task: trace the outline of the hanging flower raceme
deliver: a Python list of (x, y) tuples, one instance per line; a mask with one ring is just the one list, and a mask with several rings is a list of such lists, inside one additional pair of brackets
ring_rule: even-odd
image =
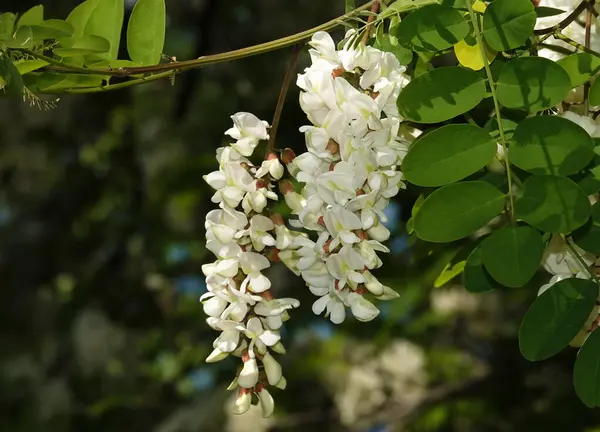
[[(403, 68), (394, 55), (368, 46), (347, 44), (339, 51), (331, 38), (326, 32), (318, 32), (312, 37), (310, 55), (313, 64), (297, 78), (297, 85), (301, 88), (300, 105), (313, 125), (300, 128), (305, 135), (307, 152), (287, 161), (288, 170), (303, 186), (299, 194), (288, 181), (279, 186), (295, 217), (294, 226), (317, 232), (318, 240), (301, 239), (300, 248), (285, 255), (284, 263), (303, 277), (311, 292), (320, 297), (312, 307), (316, 314), (326, 313), (334, 324), (344, 321), (347, 307), (360, 321), (370, 321), (380, 312), (363, 294), (369, 293), (382, 300), (398, 297), (396, 292), (380, 283), (370, 271), (383, 265), (376, 253), (390, 251), (382, 243), (389, 238), (384, 211), (389, 201), (404, 186), (399, 166), (408, 149), (407, 142), (398, 140), (401, 119), (396, 106), (396, 100), (405, 81)], [(351, 32), (346, 35), (348, 40), (354, 39)]]
[(207, 247), (217, 258), (216, 262), (202, 266), (208, 292), (201, 297), (208, 324), (220, 333), (213, 343), (213, 351), (205, 361), (210, 362), (219, 361), (231, 355), (240, 357), (242, 365), (230, 388), (238, 391), (233, 412), (240, 414), (248, 410), (252, 401), (252, 394), (256, 394), (265, 417), (273, 413), (274, 403), (268, 387), (285, 388), (286, 382), (279, 364), (271, 353), (285, 354), (279, 331), (284, 321), (290, 318), (287, 311), (300, 305), (298, 300), (291, 298), (275, 299), (271, 291), (271, 282), (264, 274), (281, 250), (297, 247), (295, 239), (301, 236), (286, 229), (281, 216), (264, 214), (268, 201), (277, 199), (273, 183), (282, 177), (284, 169), (278, 158), (272, 153), (257, 167), (248, 159), (261, 140), (268, 139), (268, 124), (250, 113), (238, 113), (233, 116), (234, 126), (225, 133), (235, 139), (236, 143), (216, 150), (220, 169), (203, 177), (215, 191), (212, 201), (220, 206), (207, 214), (205, 223)]

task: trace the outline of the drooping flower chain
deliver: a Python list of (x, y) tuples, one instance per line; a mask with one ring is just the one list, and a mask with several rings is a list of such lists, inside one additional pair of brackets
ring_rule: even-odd
[[(268, 199), (277, 200), (273, 182), (281, 178), (284, 168), (273, 153), (258, 167), (253, 166), (249, 159), (260, 140), (268, 140), (267, 123), (248, 113), (238, 113), (233, 116), (234, 126), (225, 133), (237, 141), (227, 147), (219, 148), (216, 153), (220, 169), (203, 177), (215, 191), (211, 201), (219, 204), (219, 209), (207, 213), (205, 225), (208, 249), (218, 258), (216, 262), (202, 266), (208, 292), (201, 297), (208, 324), (221, 333), (213, 343), (214, 349), (205, 361), (214, 363), (231, 355), (240, 357), (243, 364), (230, 388), (239, 390), (233, 411), (240, 415), (250, 408), (253, 393), (257, 395), (265, 418), (273, 413), (274, 401), (266, 387), (275, 386), (285, 389), (286, 383), (280, 365), (270, 352), (285, 354), (285, 349), (280, 340), (279, 328), (289, 317), (287, 310), (299, 306), (299, 301), (292, 298), (275, 299), (271, 292), (271, 281), (261, 273), (270, 266), (270, 260), (276, 260), (278, 251), (290, 247), (295, 236), (284, 225), (280, 215), (264, 215)], [(241, 205), (243, 211), (236, 210)]]
[(389, 238), (391, 232), (382, 224), (387, 221), (383, 210), (403, 185), (399, 165), (408, 148), (407, 143), (398, 141), (400, 120), (395, 101), (405, 81), (404, 69), (393, 54), (381, 51), (369, 46), (347, 47), (338, 51), (328, 33), (318, 32), (312, 37), (310, 55), (313, 64), (298, 76), (297, 85), (301, 88), (300, 105), (313, 125), (302, 127), (308, 151), (296, 157), (287, 165), (290, 172), (303, 186), (300, 193), (295, 192), (290, 182), (282, 182), (281, 189), (287, 203), (298, 218), (294, 225), (318, 233), (318, 240), (300, 239), (301, 249), (280, 253), (281, 260), (304, 279), (312, 293), (320, 297), (312, 306), (316, 315), (325, 311), (333, 323), (342, 323), (348, 306), (358, 320), (369, 321), (376, 317), (380, 311), (362, 295), (369, 292), (379, 299), (385, 300), (397, 297), (396, 292), (380, 283), (370, 271), (383, 265), (376, 252), (390, 252), (382, 243)]

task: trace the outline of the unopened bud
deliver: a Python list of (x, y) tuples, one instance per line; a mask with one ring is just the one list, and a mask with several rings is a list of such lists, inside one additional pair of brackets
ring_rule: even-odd
[(270, 353), (267, 352), (263, 357), (262, 362), (264, 366), (268, 381), (270, 385), (274, 385), (278, 383), (282, 376), (282, 371), (281, 366)]
[(296, 157), (296, 155), (292, 149), (288, 148), (282, 150), (281, 155), (281, 161), (286, 165), (292, 162)]
[(251, 405), (252, 395), (250, 389), (240, 388), (238, 392), (238, 395), (234, 403), (233, 412), (234, 414), (239, 415), (246, 413), (249, 409)]
[(292, 182), (288, 180), (283, 180), (279, 181), (279, 191), (284, 195), (285, 195), (291, 192), (294, 192), (294, 187)]
[(258, 393), (263, 418), (269, 417), (273, 414), (274, 408), (274, 402), (273, 398), (269, 392), (263, 387)]
[(271, 221), (276, 225), (284, 225), (284, 223), (282, 215), (278, 213), (273, 213), (275, 214), (271, 214), (270, 217)]
[(335, 155), (339, 153), (339, 145), (335, 140), (331, 139), (330, 138), (326, 146), (326, 151), (332, 155)]
[(345, 73), (345, 69), (341, 66), (334, 69), (331, 74), (333, 78), (336, 78), (341, 76)]

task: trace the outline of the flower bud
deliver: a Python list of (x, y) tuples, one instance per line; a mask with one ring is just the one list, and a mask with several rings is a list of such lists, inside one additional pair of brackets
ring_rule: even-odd
[(270, 347), (271, 349), (272, 350), (277, 353), (282, 355), (286, 354), (286, 350), (283, 344), (279, 341), (274, 345)]
[(281, 366), (270, 353), (267, 352), (263, 357), (262, 362), (264, 366), (268, 381), (270, 385), (274, 385), (278, 383), (282, 376), (282, 370)]
[(240, 388), (236, 399), (234, 403), (233, 412), (234, 414), (239, 415), (246, 413), (249, 409), (251, 405), (252, 395), (251, 391), (246, 389)]
[(244, 362), (244, 365), (239, 375), (238, 379), (238, 383), (240, 387), (247, 388), (253, 388), (258, 381), (259, 374), (257, 362), (255, 358), (250, 358)]
[(372, 303), (365, 299), (362, 295), (353, 292), (349, 294), (347, 299), (352, 311), (353, 315), (360, 321), (365, 322), (373, 320), (379, 313), (379, 311)]
[(274, 408), (274, 402), (273, 398), (269, 392), (265, 388), (261, 386), (260, 392), (258, 390), (258, 395), (262, 412), (263, 419), (269, 417), (273, 414)]
[(215, 348), (211, 353), (206, 359), (205, 361), (206, 363), (210, 363), (217, 362), (226, 358), (229, 354), (228, 352), (224, 352), (219, 349), (220, 348)]
[(294, 160), (296, 156), (293, 150), (289, 148), (286, 148), (282, 150), (281, 155), (281, 160), (285, 165), (289, 164)]
[(287, 380), (282, 375), (282, 377), (278, 383), (274, 386), (284, 391), (287, 386)]

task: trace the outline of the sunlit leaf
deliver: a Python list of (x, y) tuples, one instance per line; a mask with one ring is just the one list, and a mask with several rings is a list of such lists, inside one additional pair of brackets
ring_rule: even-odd
[(420, 186), (440, 186), (460, 180), (472, 174), (491, 162), (496, 152), (496, 144), (489, 134), (479, 127), (468, 124), (455, 124), (444, 126), (422, 136), (411, 146), (402, 163), (402, 171), (407, 181)]
[(133, 62), (143, 65), (153, 65), (159, 63), (164, 44), (166, 21), (165, 0), (138, 0), (134, 7), (128, 24), (127, 33), (127, 46), (130, 57)]
[(571, 87), (569, 75), (560, 65), (548, 59), (537, 57), (522, 57), (509, 61), (503, 68), (499, 76), (497, 84), (497, 96), (500, 103), (507, 108), (522, 109), (534, 112), (549, 108), (559, 103), (565, 98)]
[(580, 126), (566, 118), (555, 116), (537, 116), (527, 118), (518, 125), (511, 140), (509, 149), (510, 161), (520, 168), (535, 174), (550, 174), (566, 176), (574, 174), (584, 168), (594, 157), (594, 142), (587, 132)]
[(483, 226), (500, 213), (504, 207), (505, 201), (505, 196), (493, 186), (486, 182), (480, 181), (471, 181), (452, 184), (443, 187), (435, 191), (426, 198), (414, 219), (414, 228), (418, 237), (427, 241), (439, 243), (450, 242), (468, 236)]
[(486, 89), (484, 79), (474, 71), (460, 67), (444, 67), (427, 72), (412, 80), (401, 92), (397, 102), (400, 114), (406, 119), (421, 123), (438, 123), (455, 117), (469, 111), (479, 104), (486, 95)]
[(483, 34), (486, 41), (491, 47), (497, 51), (507, 51), (524, 45), (528, 38), (532, 35), (536, 20), (536, 14), (530, 0), (495, 0), (488, 5), (483, 17)]

